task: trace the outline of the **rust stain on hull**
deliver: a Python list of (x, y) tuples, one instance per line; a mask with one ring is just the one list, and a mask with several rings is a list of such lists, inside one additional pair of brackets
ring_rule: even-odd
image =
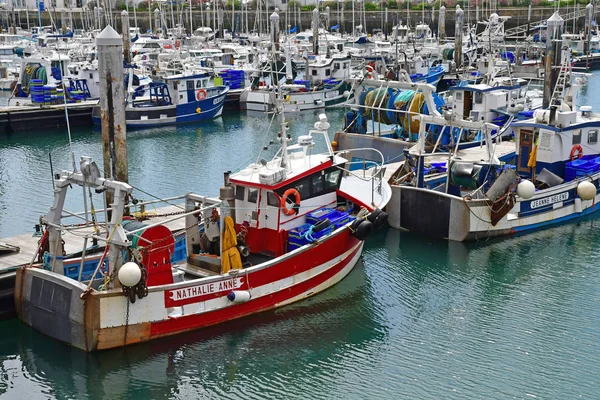
[[(98, 333), (96, 350), (102, 350), (119, 347), (132, 344), (140, 343), (150, 339), (150, 331), (151, 325), (148, 321), (147, 323), (142, 323), (130, 325), (127, 328), (127, 334), (125, 331), (125, 326), (100, 329)], [(127, 336), (125, 341), (125, 332)], [(90, 349), (92, 352), (94, 349)]]

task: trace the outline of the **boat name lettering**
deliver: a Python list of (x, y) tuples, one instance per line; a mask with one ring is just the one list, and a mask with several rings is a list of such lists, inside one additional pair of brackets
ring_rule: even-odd
[(213, 104), (215, 105), (223, 101), (224, 97), (221, 96), (213, 100)]
[(531, 201), (530, 205), (531, 209), (537, 208), (551, 204), (556, 203), (570, 199), (569, 198), (569, 192), (566, 192), (544, 198), (536, 200)]
[(338, 95), (337, 91), (329, 91), (331, 92), (326, 92), (325, 95), (326, 98), (333, 98), (337, 96)]
[(242, 278), (235, 278), (222, 281), (209, 283), (201, 285), (172, 290), (170, 292), (169, 298), (174, 301), (183, 300), (195, 297), (236, 289), (242, 286), (243, 282)]

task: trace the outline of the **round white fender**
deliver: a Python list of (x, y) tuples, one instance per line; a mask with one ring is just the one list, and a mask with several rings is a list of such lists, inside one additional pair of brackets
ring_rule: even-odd
[(534, 185), (531, 181), (527, 180), (522, 180), (517, 186), (517, 192), (518, 196), (526, 200), (529, 199), (534, 196), (535, 192), (535, 187)]
[(121, 284), (126, 287), (132, 287), (136, 286), (139, 282), (141, 278), (141, 270), (139, 266), (134, 262), (127, 262), (120, 267), (118, 273), (118, 278)]
[(579, 197), (584, 200), (591, 200), (595, 197), (596, 193), (596, 186), (591, 182), (587, 181), (583, 181), (578, 184), (577, 189), (577, 193)]
[(235, 303), (241, 303), (249, 301), (251, 298), (251, 293), (248, 291), (238, 290), (237, 290), (230, 292), (227, 296), (227, 298), (231, 301)]

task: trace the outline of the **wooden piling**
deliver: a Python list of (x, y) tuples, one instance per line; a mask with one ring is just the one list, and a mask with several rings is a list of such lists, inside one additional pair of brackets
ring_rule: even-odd
[(455, 40), (454, 59), (456, 68), (458, 69), (462, 66), (463, 58), (462, 44), (463, 32), (464, 12), (458, 4), (456, 7), (456, 15), (455, 36)]
[(439, 9), (438, 22), (438, 38), (440, 43), (445, 43), (446, 36), (445, 27), (445, 20), (446, 8), (443, 4)]
[(124, 182), (128, 182), (126, 131), (125, 106), (125, 95), (123, 69), (123, 41), (117, 32), (109, 24), (96, 38), (98, 53), (100, 81), (100, 99), (103, 147), (104, 169), (105, 177), (110, 177)]
[(556, 12), (547, 20), (546, 43), (545, 66), (544, 85), (543, 104), (542, 106), (544, 109), (549, 107), (558, 75), (558, 71), (555, 67), (561, 64), (560, 52), (560, 41), (562, 37), (564, 22), (563, 18)]
[(129, 15), (127, 11), (123, 10), (121, 14), (121, 26), (122, 32), (123, 48), (123, 52), (124, 58), (127, 64), (131, 64), (131, 41), (129, 27)]

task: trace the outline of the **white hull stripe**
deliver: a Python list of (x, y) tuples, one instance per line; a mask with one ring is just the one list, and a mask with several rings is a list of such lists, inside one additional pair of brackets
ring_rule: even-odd
[[(187, 315), (197, 314), (222, 309), (234, 304), (226, 298), (227, 292), (221, 297), (206, 300), (178, 307), (166, 308), (164, 302), (165, 297), (164, 290), (150, 292), (147, 297), (129, 306), (129, 325), (148, 322), (156, 322)], [(360, 249), (349, 264), (353, 266), (360, 255), (363, 242), (361, 242), (347, 251), (327, 262), (309, 270), (257, 287), (252, 287), (252, 273), (242, 271), (237, 277), (248, 283), (250, 288), (251, 300), (284, 290), (314, 277), (330, 269), (348, 257), (355, 250)], [(126, 298), (122, 296), (116, 297), (105, 297), (100, 299), (100, 328), (116, 327), (125, 325)], [(332, 277), (308, 292), (321, 291), (338, 281)], [(294, 301), (290, 299), (282, 304)], [(277, 268), (278, 264), (271, 267)]]

